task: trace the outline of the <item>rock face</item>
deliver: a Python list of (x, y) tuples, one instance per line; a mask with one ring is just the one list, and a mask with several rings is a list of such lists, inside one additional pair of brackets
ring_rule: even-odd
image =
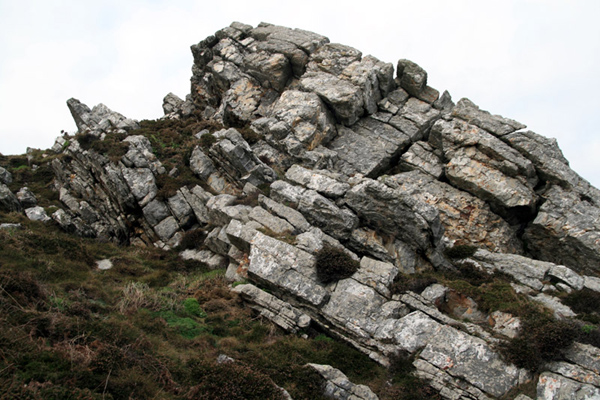
[[(454, 104), (450, 95), (427, 86), (427, 72), (413, 61), (399, 60), (395, 78), (393, 65), (311, 32), (262, 23), (256, 27), (235, 23), (192, 46), (193, 62), (190, 95), (183, 100), (169, 93), (163, 101), (164, 121), (193, 121), (212, 128), (188, 132), (187, 153), (159, 159), (156, 146), (169, 146), (137, 128), (139, 124), (99, 104), (92, 109), (72, 98), (67, 103), (81, 135), (56, 142), (54, 162), (55, 182), (63, 206), (50, 217), (69, 232), (126, 243), (175, 247), (188, 229), (206, 229), (205, 250), (183, 253), (217, 268), (229, 266), (227, 276), (250, 282), (234, 288), (253, 308), (285, 330), (296, 333), (314, 324), (355, 346), (383, 365), (400, 350), (413, 354), (417, 374), (448, 399), (499, 399), (533, 377), (503, 360), (495, 350), (497, 342), (518, 333), (519, 321), (504, 312), (477, 313), (473, 300), (443, 286), (430, 287), (423, 292), (392, 295), (391, 287), (399, 273), (469, 268), (502, 272), (514, 280), (513, 286), (549, 308), (561, 319), (573, 314), (551, 290), (575, 291), (584, 288), (600, 292), (600, 192), (570, 169), (555, 140), (525, 130), (521, 123), (486, 112), (465, 98)], [(588, 398), (598, 395), (598, 380), (581, 380), (599, 373), (596, 359), (577, 349), (569, 351), (569, 363), (552, 365), (538, 377), (539, 399)], [(327, 285), (317, 279), (315, 254), (325, 246), (335, 247), (361, 263), (354, 275)], [(31, 218), (47, 220), (27, 191), (10, 192), (11, 175), (0, 169), (0, 206), (4, 212), (28, 210)], [(313, 366), (328, 380), (326, 392), (335, 398), (375, 398), (369, 389), (351, 384), (342, 373), (325, 366)], [(84, 146), (85, 133), (123, 147), (123, 152), (110, 156)], [(450, 259), (445, 250), (454, 246), (475, 246), (477, 251), (462, 260)], [(185, 166), (198, 182), (177, 178)], [(178, 155), (187, 163), (173, 169), (172, 162)], [(456, 305), (445, 315), (443, 303)], [(489, 319), (495, 328), (483, 329)], [(171, 188), (164, 182), (180, 182)], [(463, 321), (469, 317), (481, 325)]]

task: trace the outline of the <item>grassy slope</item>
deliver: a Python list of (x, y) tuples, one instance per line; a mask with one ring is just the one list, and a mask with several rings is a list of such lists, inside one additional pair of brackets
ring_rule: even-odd
[[(272, 381), (287, 389), (294, 399), (320, 399), (319, 377), (303, 366), (308, 362), (329, 364), (341, 369), (355, 382), (369, 384), (384, 398), (420, 398), (424, 389), (403, 370), (395, 375), (385, 370), (354, 349), (314, 331), (307, 331), (309, 338), (286, 334), (254, 315), (228, 288), (221, 271), (209, 271), (203, 264), (178, 258), (177, 253), (150, 248), (123, 247), (68, 235), (51, 226), (29, 221), (17, 214), (0, 215), (1, 220), (21, 223), (24, 229), (0, 230), (0, 398), (108, 398), (121, 399), (136, 398), (277, 399), (279, 394), (269, 386)], [(96, 268), (94, 261), (108, 257), (115, 263), (112, 269), (103, 271)], [(214, 364), (218, 354), (225, 354), (237, 360), (234, 364)]]

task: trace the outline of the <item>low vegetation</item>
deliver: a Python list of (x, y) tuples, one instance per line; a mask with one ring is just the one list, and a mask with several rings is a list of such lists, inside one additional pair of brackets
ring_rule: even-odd
[(332, 246), (325, 245), (321, 250), (316, 253), (316, 269), (318, 278), (322, 283), (326, 284), (340, 280), (349, 277), (357, 271), (359, 267), (359, 262), (353, 259), (343, 250)]
[[(323, 399), (320, 376), (304, 364), (311, 362), (331, 365), (342, 370), (353, 382), (367, 384), (377, 392), (382, 400), (420, 398), (425, 386), (413, 377), (401, 378), (405, 372), (390, 372), (350, 346), (328, 338), (312, 327), (304, 332), (309, 338), (286, 334), (258, 317), (231, 292), (221, 270), (210, 271), (203, 263), (183, 260), (174, 252), (150, 248), (129, 248), (67, 235), (54, 226), (31, 221), (18, 214), (0, 215), (3, 221), (21, 223), (22, 229), (0, 230), (0, 398), (47, 399), (120, 399), (143, 398), (186, 399), (280, 399), (280, 392), (275, 385), (285, 388), (294, 399)], [(95, 262), (102, 259), (112, 259), (113, 267), (107, 270), (97, 269)], [(216, 363), (221, 353), (236, 361), (230, 363)]]

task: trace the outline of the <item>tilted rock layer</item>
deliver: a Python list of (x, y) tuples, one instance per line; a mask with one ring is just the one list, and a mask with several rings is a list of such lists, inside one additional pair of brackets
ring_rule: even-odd
[[(52, 150), (65, 155), (52, 162), (63, 207), (51, 217), (70, 232), (127, 243), (175, 247), (187, 229), (207, 229), (206, 250), (185, 252), (184, 257), (197, 259), (215, 267), (226, 267), (229, 279), (247, 278), (251, 283), (235, 288), (252, 306), (285, 330), (297, 332), (314, 323), (338, 335), (383, 364), (400, 349), (415, 354), (416, 371), (447, 399), (486, 399), (502, 397), (532, 376), (501, 359), (493, 348), (498, 340), (476, 325), (457, 320), (437, 310), (435, 302), (452, 296), (442, 287), (392, 296), (389, 287), (399, 273), (461, 267), (444, 255), (451, 245), (473, 245), (479, 249), (467, 262), (484, 270), (505, 272), (537, 300), (553, 308), (559, 319), (570, 315), (557, 298), (541, 292), (552, 282), (564, 290), (600, 289), (600, 192), (571, 169), (555, 141), (525, 130), (524, 124), (482, 110), (466, 98), (454, 104), (449, 95), (427, 86), (427, 72), (413, 62), (401, 59), (395, 67), (350, 47), (332, 43), (320, 34), (262, 23), (257, 28), (237, 22), (191, 47), (193, 58), (191, 92), (184, 101), (171, 93), (164, 100), (165, 119), (200, 118), (224, 129), (196, 132), (188, 166), (202, 184), (177, 187), (167, 195), (159, 195), (160, 182), (179, 173), (176, 169), (167, 171), (148, 138), (135, 132), (139, 125), (101, 104), (91, 109), (73, 98), (67, 102), (80, 133), (101, 139), (123, 137), (124, 155), (108, 157), (85, 147), (77, 140), (58, 139)], [(594, 368), (576, 345), (569, 363), (555, 365), (539, 377), (538, 398), (560, 398), (573, 389), (598, 394), (598, 383), (578, 379)], [(314, 255), (325, 246), (337, 247), (361, 263), (353, 276), (325, 285), (318, 281)], [(0, 207), (17, 212), (35, 204), (20, 199), (1, 183)], [(507, 337), (515, 325), (509, 316), (495, 313), (499, 332)], [(322, 374), (330, 369), (315, 365)], [(239, 201), (255, 197), (255, 203)], [(342, 390), (331, 385), (331, 393)]]

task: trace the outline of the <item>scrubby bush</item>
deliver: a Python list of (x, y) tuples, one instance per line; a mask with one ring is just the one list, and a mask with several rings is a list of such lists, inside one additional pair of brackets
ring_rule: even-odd
[(545, 362), (557, 360), (561, 359), (562, 355), (561, 351), (570, 345), (577, 337), (579, 333), (577, 327), (573, 322), (564, 320), (556, 320), (552, 316), (540, 313), (536, 313), (531, 315), (523, 317), (519, 336), (500, 346), (500, 350), (506, 359), (519, 367), (527, 369), (534, 372), (539, 370)]
[(357, 271), (359, 267), (359, 262), (351, 258), (344, 250), (327, 245), (325, 245), (321, 250), (316, 253), (316, 267), (318, 279), (325, 284), (337, 281), (349, 277)]
[(201, 362), (194, 360), (188, 364), (191, 379), (198, 383), (188, 391), (186, 398), (192, 399), (215, 400), (227, 399), (232, 400), (281, 400), (285, 399), (282, 391), (273, 382), (268, 376), (257, 371), (253, 368), (235, 362), (215, 363)]
[(581, 290), (574, 291), (566, 295), (563, 299), (563, 303), (567, 305), (574, 311), (579, 314), (587, 314), (598, 313), (599, 309), (600, 301), (600, 293), (585, 288)]
[(398, 274), (394, 280), (390, 288), (390, 292), (393, 294), (401, 294), (410, 291), (417, 293), (421, 293), (424, 289), (433, 284), (439, 282), (434, 278), (429, 276), (417, 274), (410, 275), (402, 274)]
[(203, 134), (200, 138), (200, 145), (202, 148), (206, 150), (210, 148), (217, 140), (214, 135), (213, 135), (209, 133), (205, 133), (207, 134)]
[(453, 259), (462, 259), (470, 257), (477, 251), (477, 247), (475, 246), (463, 244), (458, 244), (445, 250), (445, 254), (448, 258)]
[(203, 243), (207, 236), (206, 232), (201, 229), (196, 229), (185, 232), (179, 244), (178, 248), (179, 250), (198, 249)]

